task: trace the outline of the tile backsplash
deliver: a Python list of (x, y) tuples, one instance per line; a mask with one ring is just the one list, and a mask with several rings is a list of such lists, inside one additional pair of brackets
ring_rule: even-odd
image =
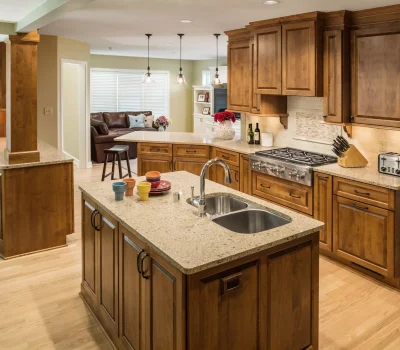
[[(332, 151), (332, 141), (337, 135), (341, 135), (347, 138), (351, 144), (355, 144), (368, 160), (375, 165), (378, 154), (387, 151), (400, 152), (400, 131), (363, 127), (353, 127), (353, 136), (350, 140), (340, 126), (328, 125), (322, 123), (323, 109), (324, 98), (290, 96), (288, 99), (288, 129), (285, 130), (279, 121), (279, 118), (271, 117), (246, 116), (246, 131), (249, 123), (253, 123), (253, 127), (258, 121), (261, 132), (271, 132), (274, 136), (274, 146), (281, 147), (292, 147), (334, 155)], [(243, 138), (247, 136), (244, 133)]]

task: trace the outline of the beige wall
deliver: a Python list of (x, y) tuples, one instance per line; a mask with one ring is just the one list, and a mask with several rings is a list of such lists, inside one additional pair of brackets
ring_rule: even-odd
[[(272, 132), (274, 135), (274, 145), (280, 147), (293, 147), (311, 151), (319, 152), (333, 155), (331, 144), (325, 144), (295, 139), (297, 126), (297, 118), (298, 114), (309, 115), (312, 120), (309, 127), (309, 133), (312, 134), (315, 129), (319, 128), (322, 121), (323, 109), (323, 98), (306, 97), (296, 97), (292, 96), (288, 98), (289, 125), (286, 131), (281, 124), (280, 125), (279, 118), (269, 117), (258, 117), (254, 116), (246, 118), (246, 128), (249, 123), (253, 123), (253, 128), (256, 122), (260, 122), (260, 128), (261, 132)], [(373, 167), (377, 164), (377, 154), (388, 151), (400, 152), (400, 131), (379, 129), (377, 128), (357, 127), (353, 126), (353, 136), (350, 140), (340, 126), (327, 126), (327, 134), (336, 133), (341, 134), (348, 139), (350, 143), (356, 145), (359, 149), (368, 159)]]
[(80, 96), (82, 92), (80, 84), (80, 66), (76, 64), (64, 63), (62, 66), (62, 94), (63, 136), (64, 143), (63, 150), (75, 158), (79, 159), (80, 142), (79, 131), (80, 127), (79, 123), (80, 111)]
[[(57, 46), (58, 38), (54, 36), (48, 36), (42, 35), (38, 48), (38, 76), (37, 80), (38, 92), (38, 102), (37, 106), (38, 110), (37, 114), (38, 130), (38, 139), (46, 142), (57, 148), (58, 144), (57, 126), (58, 118), (58, 83)], [(52, 108), (52, 115), (44, 115), (44, 108)]]
[[(179, 61), (168, 59), (150, 59), (150, 65), (152, 70), (157, 70), (168, 71), (170, 75), (170, 116), (172, 124), (168, 131), (192, 131), (192, 112), (193, 108), (192, 91), (192, 73), (193, 65), (192, 61), (182, 61), (182, 66), (187, 84), (183, 86), (175, 84), (175, 80), (179, 69)], [(95, 55), (91, 55), (91, 68), (126, 69), (145, 70), (147, 66), (147, 58), (129, 57), (115, 56)]]

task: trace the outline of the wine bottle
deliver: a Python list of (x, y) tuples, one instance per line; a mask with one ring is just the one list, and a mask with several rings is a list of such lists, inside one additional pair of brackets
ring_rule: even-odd
[(256, 127), (254, 133), (254, 142), (256, 145), (260, 145), (260, 132), (259, 125), (260, 124), (256, 123)]
[(252, 129), (252, 124), (249, 124), (249, 139), (248, 143), (250, 144), (254, 144), (254, 133)]

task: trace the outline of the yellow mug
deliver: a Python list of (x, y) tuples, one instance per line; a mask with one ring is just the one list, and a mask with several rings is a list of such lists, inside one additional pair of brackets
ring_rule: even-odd
[(147, 201), (149, 198), (149, 193), (151, 189), (151, 183), (145, 182), (140, 182), (137, 186), (138, 194), (139, 192), (139, 197), (141, 201)]

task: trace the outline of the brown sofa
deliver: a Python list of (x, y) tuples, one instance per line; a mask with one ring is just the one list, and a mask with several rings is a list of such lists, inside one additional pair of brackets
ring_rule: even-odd
[[(112, 147), (118, 144), (125, 144), (122, 142), (118, 142), (114, 141), (115, 138), (135, 131), (159, 131), (154, 128), (129, 128), (129, 122), (128, 115), (136, 115), (143, 114), (146, 116), (152, 115), (152, 111), (140, 111), (138, 112), (115, 112), (91, 113), (91, 160), (99, 163), (104, 162), (105, 157), (104, 154), (104, 150)], [(133, 159), (137, 158), (137, 143), (124, 143), (129, 145), (129, 158)], [(124, 155), (122, 159), (126, 159)]]

